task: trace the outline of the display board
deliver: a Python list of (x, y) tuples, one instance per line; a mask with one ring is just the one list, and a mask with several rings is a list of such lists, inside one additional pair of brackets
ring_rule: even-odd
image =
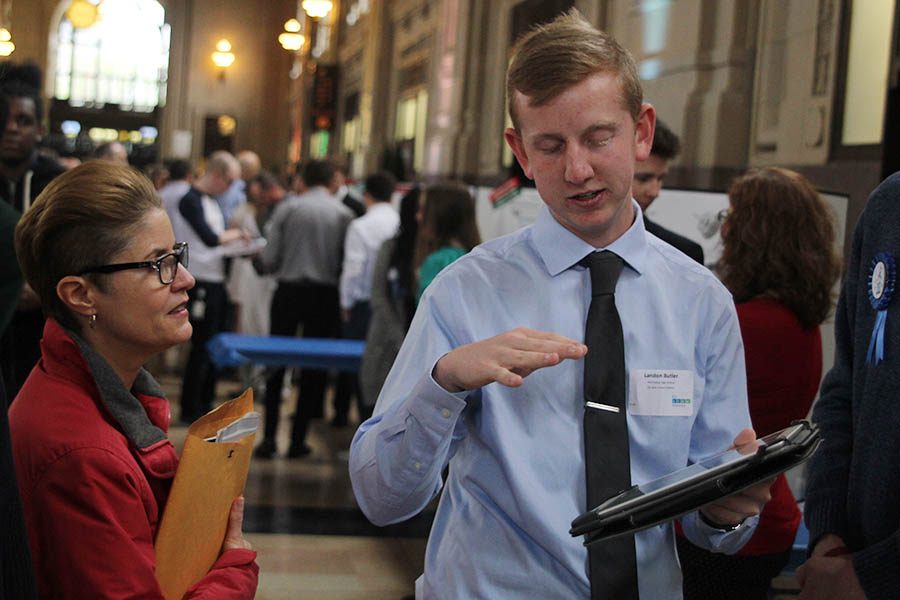
[[(703, 248), (707, 266), (714, 266), (722, 253), (718, 216), (721, 211), (728, 208), (728, 197), (726, 192), (677, 189), (663, 189), (660, 194), (647, 211), (647, 217), (659, 224), (700, 244)], [(843, 246), (849, 200), (849, 196), (823, 191), (819, 192), (832, 211), (835, 224), (835, 248), (839, 256), (843, 256)]]

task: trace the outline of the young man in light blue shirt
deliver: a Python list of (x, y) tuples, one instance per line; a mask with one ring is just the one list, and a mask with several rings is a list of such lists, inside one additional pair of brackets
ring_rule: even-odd
[[(591, 291), (590, 273), (577, 263), (591, 252), (607, 248), (626, 262), (614, 295), (624, 334), (631, 480), (638, 485), (753, 437), (747, 406), (743, 350), (733, 302), (724, 287), (702, 266), (645, 232), (640, 208), (630, 196), (634, 162), (649, 156), (655, 121), (654, 107), (644, 103), (632, 58), (610, 37), (597, 31), (572, 11), (518, 41), (508, 73), (509, 106), (514, 126), (504, 134), (527, 175), (534, 180), (545, 205), (533, 226), (482, 245), (443, 271), (424, 295), (400, 353), (378, 399), (373, 418), (362, 425), (352, 442), (350, 468), (354, 491), (364, 513), (376, 524), (396, 523), (417, 514), (444, 487), (428, 543), (424, 573), (416, 585), (416, 598), (590, 598), (586, 548), (568, 533), (571, 521), (586, 509), (583, 376), (585, 361), (604, 361), (603, 350), (582, 345)], [(712, 550), (734, 552), (749, 538), (769, 488), (759, 485), (683, 517), (684, 531), (693, 542)], [(681, 579), (671, 524), (648, 529), (634, 536), (640, 598), (681, 598)], [(680, 377), (691, 399), (676, 410), (654, 406), (639, 376), (650, 369)], [(446, 483), (440, 474), (450, 464)]]

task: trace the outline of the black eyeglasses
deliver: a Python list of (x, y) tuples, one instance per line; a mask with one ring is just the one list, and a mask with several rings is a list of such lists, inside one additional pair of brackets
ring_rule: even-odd
[(179, 242), (174, 245), (172, 252), (168, 253), (153, 261), (147, 261), (104, 265), (92, 267), (80, 271), (77, 275), (83, 275), (89, 273), (111, 273), (124, 270), (147, 268), (153, 268), (157, 273), (161, 284), (166, 285), (171, 284), (176, 276), (179, 263), (187, 269), (189, 259), (188, 242)]
[(726, 208), (719, 211), (716, 216), (717, 222), (721, 225), (730, 216), (731, 210), (730, 208)]

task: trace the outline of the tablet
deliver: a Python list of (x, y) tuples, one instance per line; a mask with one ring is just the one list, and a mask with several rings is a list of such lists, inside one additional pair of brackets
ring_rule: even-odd
[(240, 239), (218, 246), (219, 254), (224, 257), (228, 257), (232, 258), (237, 257), (254, 256), (266, 248), (267, 240), (262, 237), (257, 237), (248, 240)]
[(676, 518), (715, 500), (737, 492), (759, 482), (777, 475), (807, 460), (818, 446), (820, 439), (818, 428), (807, 421), (795, 421), (791, 426), (757, 440), (757, 449), (746, 453), (733, 449), (705, 458), (694, 464), (661, 477), (632, 487), (609, 498), (592, 510), (581, 515), (572, 522), (570, 533), (573, 537), (586, 535), (585, 545), (599, 540), (639, 531)]

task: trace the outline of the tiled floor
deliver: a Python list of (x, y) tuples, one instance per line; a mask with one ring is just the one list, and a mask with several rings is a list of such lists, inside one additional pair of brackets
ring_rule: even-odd
[(248, 538), (257, 550), (260, 569), (260, 585), (256, 598), (260, 600), (356, 600), (397, 600), (413, 593), (413, 582), (422, 570), (423, 540), (347, 536), (269, 534), (247, 534)]
[[(289, 419), (283, 417), (279, 440), (281, 455), (271, 460), (253, 459), (245, 491), (246, 502), (244, 532), (258, 554), (260, 569), (259, 600), (363, 600), (397, 600), (413, 594), (415, 580), (422, 571), (425, 542), (430, 523), (430, 512), (407, 523), (379, 529), (370, 524), (357, 507), (350, 484), (345, 452), (355, 431), (354, 427), (332, 428), (325, 422), (314, 422), (307, 438), (314, 452), (306, 458), (289, 460), (282, 456), (288, 445)], [(160, 376), (160, 381), (173, 405), (173, 415), (178, 415), (180, 377)], [(218, 395), (221, 401), (241, 392), (238, 382), (226, 381), (219, 384)], [(183, 442), (187, 428), (174, 423), (169, 435), (178, 448)], [(282, 413), (289, 416), (293, 411), (292, 395), (287, 398)]]

